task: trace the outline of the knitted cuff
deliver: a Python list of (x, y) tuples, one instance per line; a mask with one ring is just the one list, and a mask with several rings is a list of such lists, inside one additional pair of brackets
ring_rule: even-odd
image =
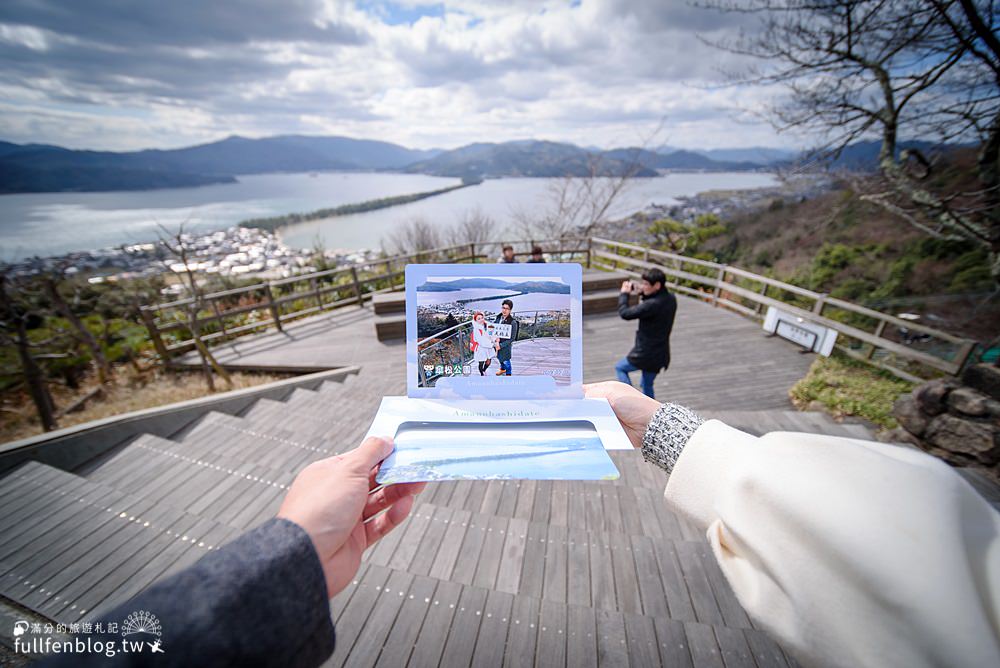
[(641, 450), (645, 460), (655, 464), (670, 473), (689, 439), (705, 420), (694, 412), (683, 406), (671, 403), (665, 403), (655, 412), (648, 425), (643, 437)]

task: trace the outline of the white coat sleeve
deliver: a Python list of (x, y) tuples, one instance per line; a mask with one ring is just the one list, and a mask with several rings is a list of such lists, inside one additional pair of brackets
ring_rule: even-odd
[(712, 419), (698, 427), (680, 453), (664, 494), (674, 509), (706, 530), (714, 554), (745, 610), (806, 666), (1000, 666), (1000, 514), (945, 463), (914, 449), (872, 442), (816, 435), (780, 432), (757, 438)]

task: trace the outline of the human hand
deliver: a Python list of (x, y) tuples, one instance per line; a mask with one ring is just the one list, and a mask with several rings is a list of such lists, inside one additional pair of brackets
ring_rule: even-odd
[(348, 584), (357, 572), (363, 552), (403, 521), (412, 509), (415, 495), (422, 491), (426, 483), (410, 483), (385, 486), (373, 492), (376, 487), (375, 478), (379, 465), (393, 450), (392, 439), (368, 437), (359, 447), (344, 454), (317, 461), (304, 468), (294, 480), (276, 516), (292, 521), (303, 528), (310, 537), (320, 559), (326, 580), (328, 596), (332, 598)]
[(635, 448), (640, 448), (648, 424), (656, 410), (660, 408), (661, 404), (630, 385), (615, 380), (583, 385), (586, 398), (604, 398), (608, 400), (619, 421), (624, 429), (630, 441)]
[(626, 280), (622, 282), (621, 290), (620, 290), (622, 294), (631, 294), (633, 289), (631, 280)]

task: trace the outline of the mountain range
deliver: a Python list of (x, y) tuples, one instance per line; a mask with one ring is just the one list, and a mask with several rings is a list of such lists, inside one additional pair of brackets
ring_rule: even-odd
[[(387, 142), (332, 136), (287, 135), (255, 139), (235, 136), (211, 143), (178, 149), (123, 152), (74, 150), (52, 145), (0, 142), (0, 193), (135, 190), (199, 186), (234, 182), (239, 175), (275, 172), (356, 171), (395, 171), (464, 178), (512, 177), (613, 176), (627, 174), (646, 178), (667, 171), (744, 171), (765, 169), (791, 163), (795, 152), (763, 148), (692, 151), (664, 147), (655, 151), (641, 148), (596, 149), (549, 141), (527, 140), (498, 143), (476, 143), (449, 150), (417, 150)], [(839, 161), (840, 166), (873, 165), (879, 149), (876, 142), (861, 142), (846, 149)]]

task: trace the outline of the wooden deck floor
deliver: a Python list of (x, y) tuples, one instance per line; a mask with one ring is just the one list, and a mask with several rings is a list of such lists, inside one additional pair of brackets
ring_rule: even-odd
[[(716, 564), (702, 535), (670, 511), (661, 498), (666, 476), (631, 450), (611, 453), (622, 475), (619, 480), (595, 482), (511, 481), (439, 483), (429, 486), (407, 521), (367, 554), (354, 582), (330, 603), (339, 642), (328, 666), (614, 666), (777, 667), (795, 665), (776, 644), (747, 618)], [(378, 343), (368, 310), (354, 309), (316, 318), (217, 349), (222, 362), (276, 365), (362, 366), (361, 374), (311, 390), (298, 389), (282, 401), (262, 399), (238, 416), (212, 412), (169, 438), (143, 435), (100, 462), (73, 473), (30, 462), (0, 479), (0, 596), (64, 624), (92, 618), (273, 516), (295, 473), (310, 461), (356, 447), (384, 395), (405, 393), (402, 343)], [(804, 420), (788, 409), (787, 388), (804, 373), (811, 359), (790, 343), (766, 338), (752, 322), (698, 302), (681, 298), (674, 341), (674, 364), (656, 380), (659, 395), (754, 428), (794, 428), (847, 434), (851, 429), (817, 415)], [(585, 319), (585, 380), (613, 379), (613, 363), (629, 349), (635, 326), (609, 314)]]
[[(804, 376), (814, 356), (787, 341), (767, 336), (755, 322), (699, 301), (678, 296), (678, 312), (671, 340), (672, 360), (670, 369), (658, 375), (655, 385), (658, 398), (684, 403), (697, 410), (779, 410), (792, 408), (786, 392), (798, 380)], [(284, 333), (273, 331), (243, 338), (214, 348), (219, 362), (234, 366), (314, 366), (324, 368), (358, 364), (400, 382), (405, 378), (403, 341), (380, 342), (374, 337), (373, 316), (369, 308), (351, 308), (340, 312), (322, 315), (286, 325)], [(601, 314), (584, 317), (584, 382), (615, 379), (614, 364), (630, 350), (636, 325), (619, 319), (616, 314)], [(191, 354), (185, 360), (193, 363), (196, 358)]]

